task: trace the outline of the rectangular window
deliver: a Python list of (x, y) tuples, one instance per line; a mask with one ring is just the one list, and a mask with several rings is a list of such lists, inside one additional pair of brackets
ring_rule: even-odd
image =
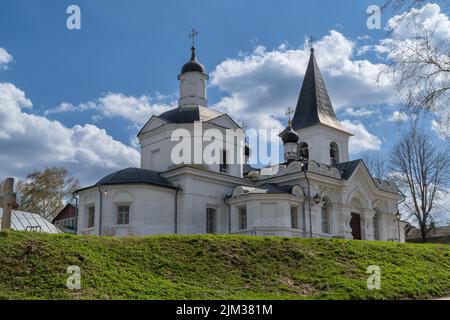
[(206, 217), (206, 233), (216, 233), (216, 210), (212, 208), (207, 208)]
[(128, 224), (129, 222), (129, 206), (118, 206), (117, 209), (117, 224)]
[(241, 207), (240, 209), (239, 207), (238, 228), (241, 230), (247, 229), (247, 211), (246, 207)]
[(88, 212), (87, 227), (90, 228), (94, 227), (95, 211), (95, 207), (93, 206), (88, 208)]
[(291, 220), (291, 228), (294, 229), (298, 229), (298, 208), (294, 206), (291, 206), (290, 214)]

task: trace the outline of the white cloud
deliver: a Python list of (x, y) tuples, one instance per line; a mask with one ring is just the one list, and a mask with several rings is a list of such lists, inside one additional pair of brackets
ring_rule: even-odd
[(400, 122), (404, 122), (409, 120), (412, 118), (405, 113), (405, 112), (396, 111), (392, 113), (392, 114), (388, 119), (388, 121), (400, 123)]
[(45, 115), (76, 111), (96, 110), (100, 113), (94, 117), (97, 121), (102, 117), (112, 118), (113, 117), (120, 117), (130, 121), (137, 125), (142, 125), (154, 114), (159, 114), (170, 109), (175, 107), (175, 104), (168, 104), (152, 101), (155, 100), (165, 99), (168, 97), (159, 95), (154, 99), (144, 95), (140, 97), (127, 96), (120, 93), (113, 93), (111, 92), (95, 100), (77, 105), (65, 102), (59, 105), (57, 108), (46, 111)]
[[(426, 97), (429, 97), (431, 93), (450, 86), (450, 78), (443, 70), (447, 69), (450, 64), (450, 19), (446, 14), (442, 13), (440, 7), (436, 4), (429, 3), (420, 8), (414, 8), (400, 15), (395, 16), (388, 21), (387, 28), (390, 32), (390, 37), (382, 40), (376, 50), (399, 67), (392, 70), (394, 78), (400, 85), (398, 94), (402, 100), (407, 102), (411, 98), (419, 104), (426, 101)], [(450, 91), (446, 90), (433, 97), (432, 105), (429, 109), (438, 120), (445, 125), (450, 124), (450, 111), (448, 107), (450, 100)], [(399, 114), (402, 122), (407, 117)], [(438, 61), (438, 64), (428, 63), (431, 61)]]
[[(284, 114), (287, 107), (295, 108), (297, 101), (301, 84), (307, 65), (310, 53), (308, 49), (289, 49), (286, 44), (269, 52), (264, 46), (259, 46), (250, 54), (241, 54), (238, 58), (225, 60), (217, 66), (211, 75), (211, 84), (219, 88), (226, 95), (214, 106), (247, 123), (248, 127), (259, 128), (282, 128), (285, 118)], [(354, 55), (357, 50), (355, 43), (336, 31), (332, 31), (316, 43), (315, 54), (323, 75), (334, 106), (337, 110), (343, 107), (364, 107), (385, 103), (394, 103), (396, 99), (390, 81), (385, 77), (377, 78), (384, 65), (375, 64), (366, 60), (355, 60)]]
[(366, 107), (358, 108), (357, 108), (350, 107), (345, 109), (345, 114), (355, 117), (364, 117), (373, 115), (375, 112), (376, 111), (372, 110), (371, 109)]
[(450, 136), (450, 126), (447, 126), (444, 124), (436, 122), (438, 121), (432, 120), (431, 125), (432, 123), (432, 129), (433, 131), (440, 139), (445, 140), (449, 138)]
[(31, 101), (25, 97), (25, 93), (10, 83), (0, 83), (0, 150), (3, 150), (0, 154), (0, 176), (24, 176), (34, 168), (38, 169), (47, 166), (62, 166), (78, 176), (83, 183), (92, 183), (103, 175), (115, 170), (130, 166), (138, 166), (140, 157), (138, 152), (133, 148), (125, 145), (109, 136), (106, 131), (93, 125), (77, 125), (71, 128), (66, 127), (58, 121), (51, 121), (45, 117), (35, 115), (25, 112), (33, 107)]
[(423, 31), (433, 33), (433, 45), (436, 46), (443, 40), (450, 38), (450, 19), (446, 15), (442, 13), (438, 4), (429, 3), (420, 8), (413, 8), (409, 11), (390, 19), (387, 24), (388, 29), (392, 32), (392, 37), (398, 40), (414, 39), (417, 35), (418, 30), (414, 26), (419, 26), (423, 28)]
[(7, 68), (7, 64), (13, 61), (13, 57), (5, 50), (6, 49), (0, 48), (0, 70), (5, 69)]
[(355, 154), (366, 151), (375, 150), (380, 150), (382, 142), (377, 136), (370, 133), (361, 122), (356, 122), (354, 123), (348, 120), (345, 120), (341, 122), (344, 127), (355, 135), (350, 138), (349, 145), (349, 150), (351, 154)]

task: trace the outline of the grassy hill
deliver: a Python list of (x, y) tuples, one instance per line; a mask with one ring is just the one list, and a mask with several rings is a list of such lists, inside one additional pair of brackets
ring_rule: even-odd
[[(156, 236), (121, 238), (43, 234), (7, 231), (0, 233), (0, 299), (233, 299), (387, 299), (411, 299), (450, 295), (450, 246), (431, 244), (406, 244), (342, 240), (308, 239), (296, 239), (277, 237), (211, 236)], [(65, 285), (68, 265), (77, 265), (81, 268), (82, 290), (68, 290)], [(366, 289), (366, 268), (370, 265), (378, 265), (381, 269), (381, 290), (371, 290)]]

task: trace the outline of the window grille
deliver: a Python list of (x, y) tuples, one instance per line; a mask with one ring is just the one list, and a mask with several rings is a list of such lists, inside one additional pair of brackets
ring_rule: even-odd
[(128, 224), (129, 222), (129, 206), (119, 206), (117, 209), (117, 224)]
[(322, 219), (322, 232), (327, 234), (330, 233), (330, 229), (329, 212), (329, 208), (328, 201), (324, 201), (324, 203), (322, 207), (321, 215)]
[(245, 207), (241, 207), (243, 208), (239, 208), (239, 224), (238, 226), (240, 230), (248, 229), (247, 228), (247, 211)]
[(291, 221), (291, 228), (294, 229), (298, 229), (298, 208), (296, 207), (291, 207), (291, 213), (290, 211)]
[(206, 217), (206, 233), (216, 233), (216, 210), (212, 208), (207, 208)]

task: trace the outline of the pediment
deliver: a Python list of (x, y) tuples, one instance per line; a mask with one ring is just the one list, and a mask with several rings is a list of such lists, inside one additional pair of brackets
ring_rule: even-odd
[(147, 132), (162, 126), (163, 125), (167, 123), (167, 122), (156, 116), (152, 116), (149, 120), (144, 126), (138, 134), (138, 136), (139, 136)]
[(225, 128), (232, 129), (239, 129), (241, 128), (230, 116), (226, 114), (222, 114), (222, 115), (208, 121), (208, 123), (214, 124)]
[(346, 197), (346, 203), (350, 203), (355, 196), (362, 202), (365, 202), (366, 206), (371, 199), (371, 194), (377, 191), (375, 184), (367, 168), (362, 161), (361, 161), (351, 175), (348, 180), (348, 185), (345, 197)]

